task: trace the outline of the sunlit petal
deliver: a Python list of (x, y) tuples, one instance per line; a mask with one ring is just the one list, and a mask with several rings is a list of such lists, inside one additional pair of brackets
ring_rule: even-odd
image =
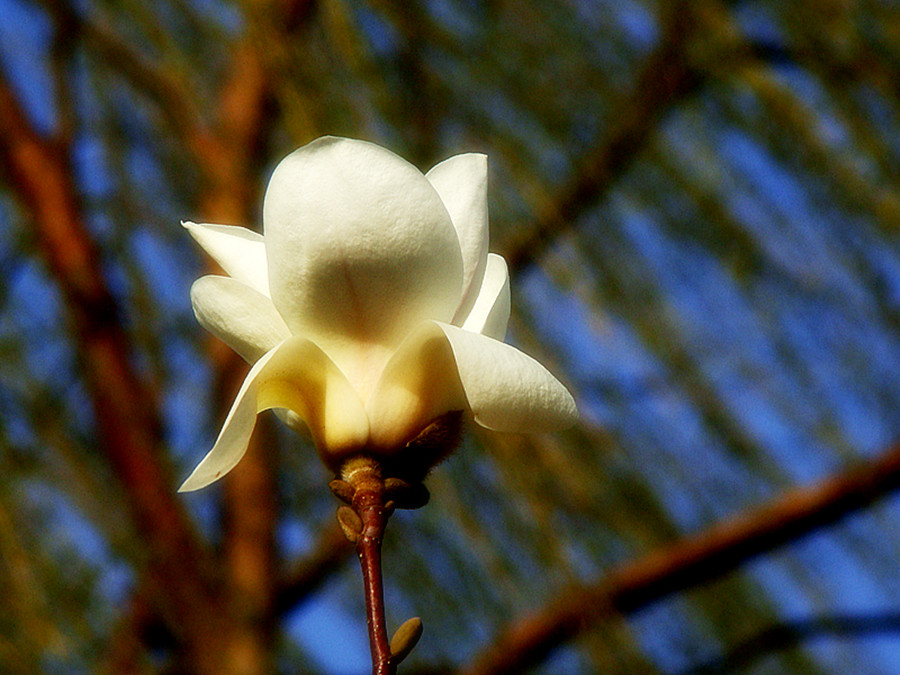
[(578, 413), (574, 399), (568, 391), (544, 366), (511, 345), (443, 323), (441, 327), (452, 348), (462, 386), (476, 422), (482, 426), (498, 431), (527, 433), (558, 430), (570, 427), (577, 419)]
[(195, 314), (201, 325), (228, 345), (251, 364), (276, 345), (290, 336), (290, 332), (271, 300), (256, 290), (232, 278), (212, 275), (199, 278), (191, 287), (191, 300)]
[(272, 298), (292, 332), (310, 336), (342, 365), (347, 354), (358, 353), (360, 345), (375, 344), (394, 348), (414, 325), (427, 318), (450, 320), (460, 297), (462, 280), (462, 258), (454, 228), (440, 197), (425, 177), (409, 163), (385, 149), (363, 141), (325, 137), (294, 152), (278, 165), (267, 189), (264, 206), (264, 222)]
[(381, 379), (366, 405), (371, 425), (371, 445), (384, 452), (413, 437), (424, 427), (442, 414), (455, 410), (470, 410), (479, 425), (498, 431), (523, 432), (553, 431), (572, 426), (578, 417), (574, 400), (564, 386), (539, 363), (515, 348), (492, 338), (439, 322), (426, 322), (404, 342), (387, 365)]
[(242, 227), (213, 224), (199, 224), (191, 222), (182, 222), (192, 236), (229, 276), (250, 286), (264, 295), (269, 297), (269, 286), (265, 247), (262, 235)]
[(181, 487), (179, 491), (192, 491), (210, 484), (232, 469), (244, 455), (253, 430), (258, 412), (272, 408), (285, 408), (293, 411), (306, 422), (320, 455), (325, 463), (334, 468), (347, 453), (357, 452), (365, 446), (368, 435), (368, 423), (362, 402), (338, 368), (319, 347), (307, 339), (294, 336), (272, 349), (255, 364), (246, 378), (226, 419), (215, 445)]
[(510, 290), (508, 270), (505, 258), (495, 254), (489, 254), (482, 284), (474, 305), (462, 324), (463, 328), (469, 331), (479, 333), (502, 341), (505, 336), (511, 309), (510, 304)]
[(487, 190), (487, 157), (482, 154), (470, 153), (451, 157), (432, 168), (426, 176), (437, 191), (448, 211), (459, 238), (463, 261), (463, 287), (461, 300), (454, 319), (455, 324), (469, 313), (482, 284), (489, 242)]

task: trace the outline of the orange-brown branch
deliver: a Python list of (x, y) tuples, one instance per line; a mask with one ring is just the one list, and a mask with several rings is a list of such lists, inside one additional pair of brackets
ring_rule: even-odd
[(207, 652), (216, 641), (218, 615), (207, 578), (209, 559), (173, 492), (173, 485), (162, 458), (156, 400), (131, 367), (127, 337), (118, 322), (116, 304), (100, 272), (100, 257), (85, 227), (64, 148), (44, 140), (33, 129), (4, 77), (0, 74), (0, 159), (20, 200), (31, 216), (39, 251), (65, 297), (84, 374), (96, 416), (98, 442), (128, 496), (137, 531), (147, 543), (148, 573), (159, 592), (154, 596), (161, 602), (160, 610), (193, 656), (199, 674), (212, 664)]
[(833, 523), (847, 514), (867, 506), (900, 486), (900, 444), (896, 444), (875, 461), (813, 486), (793, 489), (767, 506), (727, 521), (695, 536), (663, 548), (615, 570), (594, 585), (572, 588), (552, 604), (514, 623), (485, 650), (460, 671), (466, 675), (498, 675), (502, 673), (517, 673), (543, 659), (554, 649), (606, 617), (633, 612), (667, 596), (726, 574), (750, 559), (791, 542), (815, 530)]

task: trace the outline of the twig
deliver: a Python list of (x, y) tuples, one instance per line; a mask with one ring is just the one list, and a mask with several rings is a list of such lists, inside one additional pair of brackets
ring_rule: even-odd
[(101, 25), (82, 15), (69, 3), (58, 0), (36, 0), (38, 4), (54, 17), (57, 22), (65, 24), (87, 41), (104, 63), (123, 75), (129, 83), (157, 104), (158, 108), (179, 136), (185, 139), (197, 136), (197, 123), (200, 118), (199, 112), (193, 103), (195, 99), (191, 94), (191, 84), (176, 77), (174, 72), (159, 67), (143, 56), (109, 27)]

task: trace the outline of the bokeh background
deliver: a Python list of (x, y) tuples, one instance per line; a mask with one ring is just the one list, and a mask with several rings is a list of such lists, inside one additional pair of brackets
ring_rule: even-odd
[(209, 448), (247, 366), (197, 326), (188, 303), (190, 282), (213, 268), (180, 226), (180, 219), (260, 226), (261, 195), (271, 168), (284, 154), (324, 133), (366, 138), (390, 148), (424, 170), (450, 155), (473, 150), (490, 155), (492, 250), (507, 257), (514, 282), (509, 340), (550, 367), (577, 395), (583, 422), (568, 433), (530, 437), (471, 432), (460, 450), (430, 476), (431, 504), (392, 518), (385, 550), (389, 622), (422, 615), (426, 634), (401, 673), (752, 674), (892, 675), (900, 673), (900, 504), (890, 491), (900, 482), (900, 34), (900, 8), (891, 0), (692, 0), (483, 0), (0, 0), (0, 672), (259, 675), (282, 673), (364, 674), (368, 666), (360, 576), (352, 551), (337, 532), (328, 475), (309, 446), (264, 414), (247, 457), (225, 481), (197, 494), (177, 495), (174, 489)]

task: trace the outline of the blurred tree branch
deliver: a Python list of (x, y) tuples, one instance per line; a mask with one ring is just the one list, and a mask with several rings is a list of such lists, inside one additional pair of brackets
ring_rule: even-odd
[(594, 585), (572, 588), (547, 606), (510, 624), (493, 642), (458, 671), (465, 675), (495, 675), (518, 672), (543, 660), (552, 651), (598, 622), (617, 614), (629, 614), (672, 594), (724, 575), (750, 559), (789, 543), (871, 504), (900, 486), (900, 444), (896, 444), (874, 461), (812, 486), (792, 489), (768, 505), (715, 526), (706, 531), (658, 550), (612, 571)]
[[(70, 5), (52, 0), (40, 2), (60, 26), (66, 26), (84, 41), (89, 52), (116, 71), (137, 90), (150, 99), (193, 158), (204, 179), (199, 208), (205, 219), (216, 222), (249, 224), (258, 192), (258, 175), (275, 110), (275, 89), (267, 71), (265, 52), (266, 42), (296, 34), (313, 12), (316, 3), (306, 0), (265, 3), (248, 7), (248, 28), (232, 47), (230, 75), (221, 85), (214, 114), (206, 114), (196, 105), (191, 83), (148, 60), (110, 28), (77, 13)], [(262, 423), (239, 472), (229, 476), (224, 493), (224, 570), (228, 581), (225, 601), (229, 611), (224, 650), (225, 672), (243, 675), (272, 672), (271, 649), (274, 589), (276, 584), (274, 535), (277, 503), (271, 445), (274, 439)], [(217, 344), (211, 352), (217, 372), (216, 377), (221, 406), (243, 376), (243, 362), (233, 353)], [(254, 33), (258, 23), (272, 29), (264, 40)]]
[(117, 70), (137, 89), (153, 101), (179, 138), (201, 148), (207, 143), (206, 132), (197, 124), (201, 117), (200, 112), (193, 103), (191, 83), (184, 81), (173, 72), (159, 67), (135, 51), (134, 47), (118, 36), (112, 28), (80, 14), (71, 3), (58, 0), (34, 0), (44, 8), (58, 26), (65, 26), (68, 35), (76, 35), (90, 47), (89, 51), (109, 66)]
[[(91, 52), (152, 101), (191, 156), (204, 179), (199, 209), (205, 219), (216, 222), (249, 224), (258, 189), (258, 176), (276, 107), (274, 85), (268, 73), (265, 52), (266, 43), (297, 34), (316, 7), (311, 0), (264, 3), (247, 7), (248, 27), (231, 48), (229, 76), (221, 83), (214, 112), (205, 112), (197, 106), (191, 83), (145, 58), (115, 33), (114, 29), (81, 16), (69, 5), (52, 0), (42, 0), (44, 6), (59, 23), (75, 27)], [(229, 630), (224, 649), (224, 672), (245, 675), (272, 672), (271, 649), (274, 591), (276, 582), (274, 537), (277, 501), (271, 445), (275, 440), (262, 423), (238, 472), (228, 477), (223, 495), (224, 567)], [(243, 377), (244, 364), (233, 352), (211, 342), (221, 409)], [(256, 33), (259, 24), (271, 29), (263, 40)]]
[[(11, 513), (13, 504), (8, 504), (8, 495), (0, 493), (0, 587), (4, 592), (4, 603), (7, 614), (6, 620), (17, 626), (9, 648), (16, 653), (16, 657), (7, 660), (16, 664), (20, 672), (38, 672), (40, 666), (35, 654), (65, 648), (63, 635), (55, 624), (49, 611), (51, 601), (41, 581), (37, 567), (26, 544), (21, 540), (21, 533), (17, 531), (15, 519)], [(0, 662), (3, 662), (4, 646), (0, 640)], [(10, 632), (2, 631), (7, 638)]]
[(211, 561), (173, 492), (171, 477), (163, 460), (156, 398), (133, 370), (127, 337), (119, 324), (117, 303), (107, 288), (99, 268), (100, 258), (84, 225), (65, 146), (43, 139), (31, 126), (4, 74), (0, 74), (0, 159), (20, 200), (31, 214), (41, 254), (64, 295), (73, 324), (75, 341), (95, 413), (100, 445), (127, 493), (138, 534), (147, 541), (148, 573), (156, 590), (161, 612), (175, 634), (182, 639), (197, 673), (217, 672), (207, 651), (218, 642), (220, 615), (210, 579)]
[(720, 657), (692, 667), (683, 671), (680, 675), (706, 675), (734, 673), (766, 655), (776, 651), (788, 649), (810, 640), (825, 636), (846, 637), (862, 637), (888, 633), (893, 634), (900, 633), (900, 613), (891, 612), (867, 615), (851, 615), (839, 614), (789, 622), (782, 622), (771, 626), (755, 635)]
[(596, 140), (591, 151), (577, 161), (572, 179), (561, 187), (553, 198), (540, 206), (533, 222), (521, 236), (506, 242), (503, 252), (512, 277), (539, 258), (558, 235), (572, 227), (580, 213), (596, 204), (639, 154), (640, 149), (657, 128), (660, 118), (675, 105), (693, 92), (701, 82), (700, 72), (691, 61), (690, 46), (702, 27), (697, 6), (704, 3), (675, 2), (660, 8), (661, 38), (652, 53), (648, 55), (629, 92), (614, 105), (615, 112), (609, 116), (611, 121), (603, 136)]
[(149, 675), (154, 672), (147, 657), (147, 651), (163, 640), (161, 635), (153, 636), (154, 631), (165, 634), (165, 641), (171, 642), (171, 634), (159, 625), (158, 614), (146, 594), (139, 589), (133, 589), (128, 605), (119, 616), (107, 649), (99, 666), (99, 672), (105, 675)]

